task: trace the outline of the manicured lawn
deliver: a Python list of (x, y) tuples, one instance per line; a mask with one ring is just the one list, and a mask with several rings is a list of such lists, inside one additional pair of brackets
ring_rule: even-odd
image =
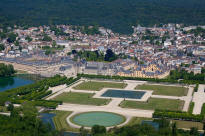
[(95, 91), (99, 91), (104, 88), (120, 88), (122, 89), (126, 87), (126, 84), (124, 83), (119, 83), (105, 82), (101, 82), (87, 81), (89, 82), (84, 82), (74, 87), (74, 89), (79, 90), (88, 90)]
[(151, 90), (155, 91), (152, 93), (155, 95), (161, 95), (176, 96), (183, 96), (187, 95), (188, 91), (188, 88), (182, 87), (169, 86), (157, 85), (151, 85), (143, 84), (145, 85), (140, 85), (135, 88), (135, 89), (146, 90)]
[(177, 111), (178, 110), (182, 110), (184, 103), (184, 101), (179, 100), (165, 99), (155, 98), (151, 98), (147, 101), (149, 102), (144, 102), (128, 101), (126, 100), (121, 103), (121, 107), (126, 108), (131, 108), (142, 109), (149, 110), (160, 109), (169, 110), (173, 110)]
[(152, 121), (154, 119), (150, 118), (136, 117), (135, 117), (131, 118), (131, 119), (128, 123), (127, 125), (126, 123), (126, 126), (130, 126), (138, 124), (141, 124), (143, 120), (148, 120)]
[(177, 126), (177, 128), (184, 128), (191, 129), (189, 128), (195, 127), (199, 129), (200, 130), (204, 129), (203, 128), (203, 124), (200, 122), (185, 121), (178, 120), (172, 120), (172, 122), (176, 122)]
[(53, 119), (53, 120), (56, 130), (61, 131), (59, 130), (72, 131), (78, 131), (78, 129), (73, 128), (69, 126), (66, 120), (66, 118), (73, 112), (67, 111), (53, 111), (50, 113), (55, 113), (56, 115)]
[(76, 93), (71, 92), (67, 93), (63, 93), (54, 98), (54, 100), (57, 100), (62, 101), (66, 103), (80, 104), (89, 105), (105, 105), (109, 103), (111, 101), (108, 99), (93, 98), (91, 97), (95, 94), (83, 93)]

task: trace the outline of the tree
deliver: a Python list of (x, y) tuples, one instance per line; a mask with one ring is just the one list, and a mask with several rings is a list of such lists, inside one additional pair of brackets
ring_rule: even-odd
[(177, 130), (176, 123), (175, 121), (172, 125), (172, 136), (177, 136)]
[(104, 126), (94, 125), (91, 130), (92, 135), (101, 134), (106, 133), (106, 128)]
[(8, 64), (10, 65), (6, 65), (2, 63), (0, 63), (0, 77), (5, 77), (10, 76), (15, 73), (15, 71), (13, 67), (13, 65)]
[(42, 41), (48, 41), (46, 42), (52, 41), (52, 38), (46, 34), (44, 34), (43, 37)]
[(88, 131), (85, 129), (84, 129), (83, 125), (80, 129), (80, 133), (79, 136), (87, 136), (88, 135)]
[(9, 33), (8, 35), (8, 39), (6, 40), (10, 43), (14, 43), (12, 42), (16, 41), (16, 39), (18, 35), (18, 34), (13, 33)]
[(0, 44), (0, 51), (3, 51), (5, 48), (4, 44)]
[(29, 42), (31, 42), (33, 39), (29, 36), (28, 36), (24, 39), (27, 40)]
[(196, 127), (192, 127), (190, 130), (190, 135), (195, 136), (199, 135), (198, 129)]
[(109, 62), (113, 61), (117, 59), (117, 57), (111, 49), (108, 49), (106, 52), (106, 54), (104, 59), (105, 61), (109, 61)]
[(6, 34), (4, 32), (0, 32), (0, 37), (1, 39), (5, 39), (6, 38)]
[(13, 111), (14, 107), (13, 104), (9, 104), (7, 108), (8, 111)]

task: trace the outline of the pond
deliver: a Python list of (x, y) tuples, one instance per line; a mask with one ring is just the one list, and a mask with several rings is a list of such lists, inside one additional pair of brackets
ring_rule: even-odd
[(34, 81), (32, 80), (21, 77), (0, 77), (0, 92), (1, 92), (11, 89), (26, 85), (34, 83)]
[[(57, 114), (49, 113), (41, 113), (40, 115), (40, 119), (44, 122), (42, 123), (48, 124), (53, 128), (51, 129), (55, 129), (55, 126), (53, 121), (53, 117), (57, 116), (55, 115)], [(79, 133), (73, 132), (64, 132), (64, 136), (79, 136)], [(89, 134), (86, 136), (91, 136)]]
[(76, 124), (81, 126), (90, 127), (95, 126), (93, 125), (98, 125), (107, 127), (114, 126), (118, 125), (124, 122), (125, 120), (126, 119), (122, 116), (114, 113), (104, 112), (85, 112), (87, 113), (82, 113), (78, 114), (71, 118), (71, 121)]
[(48, 124), (50, 124), (53, 129), (55, 129), (55, 126), (53, 122), (53, 117), (57, 115), (56, 114), (50, 113), (41, 113), (40, 116), (42, 117), (40, 117), (43, 122), (43, 123)]
[(159, 123), (148, 120), (143, 120), (141, 124), (146, 124), (150, 125), (156, 129), (154, 130), (159, 130)]
[(108, 90), (103, 94), (100, 96), (107, 97), (111, 97), (122, 98), (137, 99), (141, 99), (145, 93), (146, 92), (140, 91), (125, 90), (118, 90), (110, 89)]

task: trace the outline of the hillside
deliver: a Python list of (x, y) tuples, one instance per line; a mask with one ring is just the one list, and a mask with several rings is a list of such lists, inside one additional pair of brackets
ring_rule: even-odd
[(124, 33), (129, 33), (132, 31), (131, 26), (138, 23), (146, 26), (155, 24), (164, 23), (184, 23), (190, 25), (205, 24), (205, 0), (0, 0), (0, 23), (5, 24), (15, 24), (13, 23), (22, 24), (36, 25), (47, 24), (62, 24), (85, 25), (89, 25), (96, 24), (110, 28), (117, 32)]

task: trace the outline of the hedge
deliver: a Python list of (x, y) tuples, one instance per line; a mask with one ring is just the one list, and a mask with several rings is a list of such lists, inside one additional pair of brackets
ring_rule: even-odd
[[(116, 76), (104, 75), (98, 75), (82, 74), (78, 74), (78, 77), (90, 78), (92, 79), (96, 78), (107, 79), (122, 80), (138, 80), (145, 81), (158, 82), (162, 82), (177, 83), (191, 84), (195, 84), (200, 82), (199, 81), (193, 80), (181, 80), (181, 81), (170, 79), (165, 78), (167, 79), (150, 78), (147, 78), (133, 77)], [(203, 83), (204, 83), (204, 81), (200, 81)]]

